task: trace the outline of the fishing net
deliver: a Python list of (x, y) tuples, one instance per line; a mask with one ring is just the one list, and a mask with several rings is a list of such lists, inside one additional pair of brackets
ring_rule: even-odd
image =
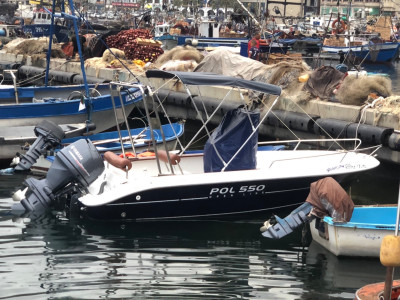
[(390, 79), (382, 76), (364, 76), (358, 77), (350, 75), (345, 78), (338, 89), (336, 95), (336, 99), (343, 104), (358, 105), (362, 105), (368, 98), (370, 94), (375, 94), (384, 98), (389, 97), (392, 93), (392, 87)]
[[(48, 52), (49, 46), (49, 38), (37, 38), (25, 39), (19, 38), (15, 40), (8, 43), (4, 48), (8, 53), (13, 53), (19, 55), (19, 54), (26, 55), (31, 55), (29, 56), (41, 54), (43, 58), (46, 57), (46, 53)], [(61, 44), (52, 44), (51, 57), (56, 58), (65, 58), (65, 55), (61, 48)]]

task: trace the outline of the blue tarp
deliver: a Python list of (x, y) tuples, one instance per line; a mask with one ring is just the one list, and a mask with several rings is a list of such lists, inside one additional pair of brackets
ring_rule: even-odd
[[(226, 164), (245, 142), (253, 131), (251, 122), (255, 128), (259, 124), (260, 118), (260, 114), (258, 110), (249, 112), (242, 108), (237, 108), (227, 112), (219, 125), (212, 134), (206, 143), (204, 150), (204, 172), (217, 172), (221, 171), (224, 165), (216, 152), (217, 151), (225, 162)], [(255, 169), (256, 167), (256, 158), (258, 138), (258, 132), (255, 132), (239, 153), (225, 169), (227, 171)]]

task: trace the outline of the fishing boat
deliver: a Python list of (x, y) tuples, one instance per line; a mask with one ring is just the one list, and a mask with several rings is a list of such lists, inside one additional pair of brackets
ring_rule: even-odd
[(397, 206), (355, 206), (350, 222), (334, 222), (331, 216), (327, 216), (320, 220), (315, 219), (310, 223), (310, 227), (313, 240), (337, 256), (350, 256), (379, 257), (382, 240), (385, 236), (394, 234), (397, 215)]
[(383, 282), (366, 285), (356, 291), (355, 299), (359, 300), (382, 299), (399, 299), (400, 295), (400, 280), (394, 280), (395, 268), (400, 266), (400, 239), (399, 234), (400, 214), (400, 183), (399, 185), (399, 190), (397, 207), (393, 207), (393, 211), (387, 216), (394, 225), (392, 228), (393, 230), (391, 233), (383, 237), (381, 242), (379, 256), (381, 264), (386, 267), (386, 272), (385, 281)]
[[(279, 99), (281, 88), (274, 85), (216, 74), (150, 70), (145, 73), (150, 80), (177, 82), (184, 86), (188, 96), (186, 104), (196, 107), (202, 127), (183, 148), (173, 152), (155, 149), (155, 156), (142, 158), (122, 158), (108, 152), (102, 157), (91, 141), (82, 139), (60, 150), (48, 172), (46, 178), (41, 180), (29, 179), (25, 182), (26, 189), (18, 191), (14, 196), (15, 204), (12, 211), (16, 213), (38, 213), (49, 208), (53, 199), (60, 199), (68, 195), (64, 208), (72, 215), (105, 220), (152, 220), (186, 218), (216, 218), (253, 213), (295, 205), (307, 197), (311, 181), (327, 176), (343, 179), (352, 174), (372, 169), (380, 164), (374, 156), (359, 151), (311, 150), (301, 150), (261, 151), (258, 147), (258, 129)], [(215, 113), (234, 91), (239, 93), (244, 106), (228, 111), (219, 125), (212, 134), (206, 126)], [(205, 107), (199, 86), (225, 86), (228, 94), (210, 111), (202, 111)], [(158, 109), (168, 116), (161, 101), (153, 102), (158, 99), (158, 86), (149, 85), (140, 87), (145, 91), (143, 101), (148, 119), (152, 110), (158, 116)], [(208, 140), (202, 152), (187, 153), (188, 149), (204, 130), (208, 136)], [(259, 98), (267, 95), (271, 96), (273, 101), (268, 107)], [(252, 109), (247, 100), (258, 105), (258, 109)], [(132, 86), (127, 83), (119, 83), (123, 86)], [(190, 87), (197, 91), (193, 96)], [(152, 135), (153, 146), (155, 141)]]
[(132, 111), (136, 102), (142, 99), (139, 89), (127, 89), (121, 93), (121, 98), (117, 97), (113, 98), (109, 84), (100, 84), (98, 85), (87, 85), (90, 97), (86, 97), (86, 85), (26, 87), (8, 86), (4, 87), (0, 85), (0, 127), (35, 126), (44, 119), (55, 122), (57, 124), (70, 124), (83, 123), (89, 120), (97, 125), (94, 132), (101, 132), (115, 126), (115, 120), (108, 115), (113, 114), (113, 99), (117, 108), (121, 108), (121, 101), (128, 115)]
[[(96, 148), (102, 155), (108, 151), (114, 152), (120, 154), (126, 151), (125, 155), (126, 155), (132, 158), (136, 157), (155, 156), (151, 142), (151, 134), (149, 126), (143, 128), (139, 128), (131, 129), (129, 134), (128, 130), (112, 131), (85, 136), (79, 136), (63, 139), (58, 147), (49, 151), (48, 155), (40, 156), (35, 164), (30, 168), (33, 173), (46, 173), (54, 161), (56, 152), (65, 147), (83, 138), (92, 141)], [(178, 137), (182, 136), (184, 129), (184, 123), (174, 123), (170, 124), (163, 124), (161, 129), (153, 129), (153, 133), (158, 148), (163, 142), (161, 130), (163, 133), (168, 152), (169, 151), (175, 150), (178, 142)], [(119, 141), (123, 141), (122, 145)]]
[[(116, 91), (116, 87), (108, 84), (103, 84), (89, 85), (86, 77), (81, 46), (79, 42), (77, 44), (79, 56), (81, 59), (81, 71), (84, 85), (57, 86), (49, 86), (49, 72), (50, 58), (53, 36), (50, 34), (49, 43), (49, 50), (47, 54), (47, 62), (45, 76), (45, 86), (39, 87), (35, 86), (27, 87), (19, 87), (13, 70), (8, 70), (14, 85), (0, 86), (0, 128), (5, 127), (11, 127), (32, 126), (32, 129), (44, 120), (52, 122), (58, 125), (63, 124), (69, 124), (86, 123), (88, 126), (92, 124), (93, 133), (101, 132), (115, 126), (115, 120), (111, 117), (113, 114), (126, 118), (133, 109), (136, 101), (140, 101), (142, 98), (140, 88), (126, 88)], [(78, 26), (77, 19), (74, 15), (74, 7), (72, 1), (70, 1), (70, 8), (72, 15), (62, 14), (63, 18), (72, 19), (76, 36), (78, 36)], [(54, 15), (51, 15), (51, 25), (54, 26)], [(30, 134), (25, 131), (25, 135), (34, 136), (33, 130)], [(124, 120), (121, 118), (116, 124), (122, 123)], [(14, 153), (10, 159), (16, 154)]]
[(58, 43), (64, 43), (69, 41), (69, 34), (70, 30), (67, 26), (61, 25), (62, 21), (59, 19), (56, 20), (55, 24), (51, 24), (51, 20), (52, 16), (51, 14), (42, 9), (34, 12), (31, 24), (25, 24), (22, 26), (22, 30), (25, 36), (29, 38), (36, 37), (36, 38), (49, 36), (51, 31), (51, 27), (53, 27), (52, 31), (56, 38)]
[(227, 47), (236, 47), (240, 48), (242, 42), (248, 42), (248, 37), (243, 34), (236, 33), (234, 34), (221, 33), (220, 28), (221, 24), (213, 20), (201, 20), (196, 26), (196, 34), (183, 33), (179, 28), (172, 28), (172, 26), (167, 24), (159, 24), (155, 26), (155, 40), (159, 40), (163, 42), (164, 45), (169, 45), (174, 44), (180, 46), (187, 45), (191, 45), (199, 49), (203, 49), (211, 47), (218, 47), (222, 46)]
[(398, 58), (400, 45), (398, 42), (391, 42), (375, 43), (371, 41), (366, 41), (359, 45), (345, 46), (346, 45), (340, 46), (328, 45), (324, 44), (322, 47), (322, 52), (330, 53), (338, 56), (343, 55), (351, 54), (356, 57), (361, 61), (366, 61), (378, 63), (392, 62)]

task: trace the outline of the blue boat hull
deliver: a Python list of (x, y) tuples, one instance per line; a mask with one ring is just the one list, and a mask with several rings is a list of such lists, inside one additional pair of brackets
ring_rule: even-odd
[[(41, 87), (18, 88), (18, 93), (20, 97), (20, 104), (14, 104), (0, 105), (0, 126), (35, 126), (45, 119), (52, 121), (58, 124), (82, 123), (88, 120), (88, 114), (85, 106), (82, 104), (80, 99), (67, 100), (68, 95), (74, 92), (84, 92), (84, 88), (82, 84), (81, 86), (63, 86)], [(96, 90), (102, 95), (92, 98), (92, 121), (96, 126), (95, 132), (100, 132), (115, 126), (116, 122), (114, 117), (112, 101), (111, 101), (109, 85), (105, 84), (96, 87)], [(129, 92), (122, 92), (122, 98), (127, 115), (133, 110), (135, 103), (142, 100), (142, 94), (136, 89), (130, 89)], [(0, 100), (3, 104), (10, 96), (10, 92), (13, 96), (15, 91), (12, 88), (8, 89), (0, 89)], [(117, 108), (121, 106), (119, 97), (114, 97), (115, 103)]]
[(322, 46), (322, 51), (335, 54), (339, 54), (341, 50), (345, 54), (351, 51), (352, 55), (362, 60), (373, 62), (380, 63), (392, 62), (399, 57), (400, 43), (385, 43), (383, 44), (378, 44), (359, 46), (346, 47), (326, 46)]
[[(121, 145), (119, 141), (119, 136), (118, 131), (112, 131), (110, 132), (106, 132), (94, 134), (89, 136), (81, 137), (75, 137), (67, 139), (62, 140), (62, 145), (70, 144), (82, 138), (88, 139), (95, 143), (101, 141), (105, 141), (110, 140), (109, 142), (103, 143), (96, 146), (99, 152), (111, 151), (116, 152), (121, 152)], [(162, 125), (162, 127), (166, 142), (174, 141), (183, 134), (184, 130), (183, 124), (177, 123)], [(143, 142), (135, 144), (135, 148), (144, 147), (151, 148), (151, 132), (149, 128), (135, 128), (130, 131), (132, 136), (141, 135), (140, 140), (146, 140)], [(162, 142), (161, 134), (160, 130), (154, 130), (155, 139), (158, 144)], [(129, 140), (125, 139), (124, 145), (124, 149), (129, 151), (132, 149), (132, 145)], [(128, 130), (121, 130), (121, 134), (122, 138), (129, 138)]]
[[(21, 28), (26, 36), (34, 37), (38, 37), (49, 36), (50, 34), (50, 29), (51, 25), (49, 24), (37, 24), (33, 25), (25, 25)], [(69, 34), (69, 29), (65, 26), (58, 25), (54, 25), (54, 35), (56, 36), (58, 44), (59, 43), (64, 43), (69, 41), (68, 32)]]

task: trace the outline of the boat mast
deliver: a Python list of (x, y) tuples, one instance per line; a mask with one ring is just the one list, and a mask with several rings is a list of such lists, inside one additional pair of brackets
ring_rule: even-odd
[[(46, 64), (45, 81), (45, 85), (47, 88), (48, 84), (48, 79), (50, 62), (52, 46), (53, 37), (54, 25), (54, 21), (55, 5), (55, 1), (57, 0), (53, 0), (52, 5), (51, 22), (50, 29), (49, 44), (49, 48), (47, 52), (46, 59)], [(42, 0), (41, 3), (42, 5)]]
[[(87, 99), (90, 96), (89, 91), (86, 75), (84, 63), (84, 59), (82, 50), (82, 46), (80, 42), (79, 35), (79, 31), (77, 21), (79, 18), (75, 14), (74, 6), (72, 0), (68, 0), (69, 2), (70, 10), (71, 14), (67, 14), (63, 10), (60, 15), (55, 13), (55, 0), (53, 0), (53, 13), (44, 7), (45, 11), (52, 15), (52, 21), (50, 29), (49, 48), (47, 55), (48, 59), (46, 69), (46, 87), (47, 83), (50, 61), (51, 51), (52, 37), (52, 33), (54, 29), (54, 17), (57, 16), (63, 17), (65, 19), (72, 19), (74, 28), (75, 35), (77, 40), (78, 53), (79, 53), (81, 69), (83, 79), (85, 88), (85, 92)], [(90, 122), (90, 115), (89, 120)]]
[(252, 14), (243, 4), (240, 0), (236, 0), (238, 4), (242, 7), (243, 10), (245, 10), (257, 26), (261, 27), (259, 22), (258, 21)]

